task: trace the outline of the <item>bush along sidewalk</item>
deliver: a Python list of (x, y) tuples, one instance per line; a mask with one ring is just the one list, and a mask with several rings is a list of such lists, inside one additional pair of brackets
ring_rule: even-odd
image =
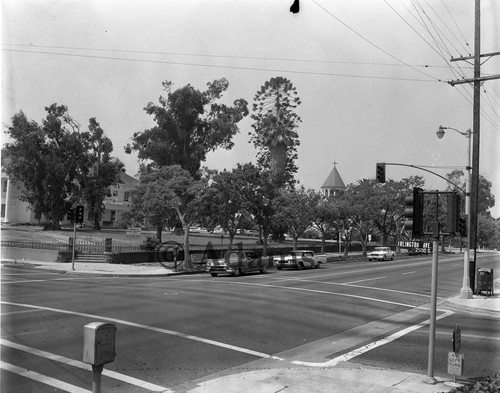
[(496, 374), (494, 377), (486, 376), (488, 377), (479, 378), (474, 384), (468, 385), (451, 390), (449, 393), (496, 393), (500, 392), (500, 375)]

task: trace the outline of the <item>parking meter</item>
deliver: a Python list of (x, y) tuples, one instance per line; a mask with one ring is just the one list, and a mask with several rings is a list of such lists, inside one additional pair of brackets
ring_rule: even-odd
[(84, 326), (84, 340), (83, 361), (94, 366), (101, 366), (114, 361), (116, 355), (115, 350), (115, 341), (116, 327), (114, 324), (99, 322), (93, 322)]

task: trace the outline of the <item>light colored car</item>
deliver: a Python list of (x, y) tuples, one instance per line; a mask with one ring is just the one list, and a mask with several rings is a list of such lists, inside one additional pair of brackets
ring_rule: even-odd
[(368, 254), (368, 261), (377, 260), (381, 261), (390, 260), (388, 259), (393, 260), (395, 255), (395, 252), (389, 247), (375, 247), (373, 251), (369, 253)]
[(279, 270), (286, 268), (291, 268), (300, 270), (306, 268), (319, 268), (321, 263), (324, 262), (319, 257), (315, 256), (314, 252), (310, 250), (295, 250), (286, 255), (275, 256), (274, 261), (275, 267)]
[(226, 254), (224, 258), (207, 262), (207, 270), (211, 275), (212, 277), (216, 277), (220, 274), (229, 274), (233, 276), (238, 276), (249, 272), (253, 272), (257, 271), (263, 273), (267, 273), (268, 262), (269, 258), (260, 258), (255, 252), (249, 251), (244, 252), (231, 252)]

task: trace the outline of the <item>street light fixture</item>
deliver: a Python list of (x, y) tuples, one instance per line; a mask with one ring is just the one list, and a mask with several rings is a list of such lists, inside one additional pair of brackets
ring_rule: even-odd
[(468, 146), (466, 172), (467, 170), (466, 179), (465, 211), (467, 222), (467, 233), (466, 237), (467, 241), (467, 245), (464, 250), (464, 262), (463, 283), (460, 292), (460, 299), (472, 299), (473, 295), (470, 284), (470, 263), (469, 258), (471, 243), (471, 238), (470, 234), (471, 230), (470, 203), (471, 166), (471, 140), (472, 133), (469, 128), (465, 133), (453, 128), (440, 126), (436, 134), (439, 139), (443, 138), (445, 134), (445, 129), (450, 129), (468, 138)]

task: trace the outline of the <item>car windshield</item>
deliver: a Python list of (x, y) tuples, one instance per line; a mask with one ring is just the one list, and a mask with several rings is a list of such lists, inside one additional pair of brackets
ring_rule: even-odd
[(376, 251), (384, 251), (387, 249), (383, 247), (377, 247), (373, 250)]

